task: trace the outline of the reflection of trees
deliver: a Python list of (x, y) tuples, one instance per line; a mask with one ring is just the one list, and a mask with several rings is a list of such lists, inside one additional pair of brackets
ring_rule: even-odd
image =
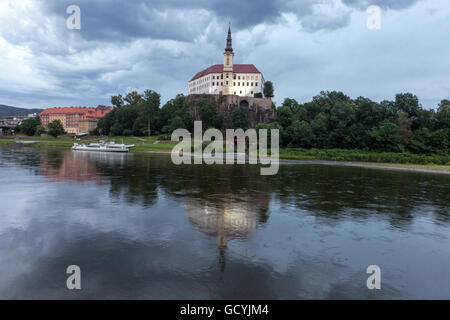
[(7, 147), (0, 145), (0, 164), (11, 162), (15, 164), (18, 164), (25, 167), (31, 168), (35, 168), (40, 165), (41, 157), (41, 153), (36, 151), (33, 147), (16, 144), (11, 144), (13, 145)]
[[(52, 174), (68, 179), (75, 177), (97, 179), (110, 183), (110, 194), (113, 199), (120, 198), (131, 203), (140, 203), (145, 206), (154, 205), (161, 190), (172, 198), (184, 201), (189, 220), (201, 231), (219, 237), (219, 231), (224, 232), (228, 240), (239, 234), (227, 220), (230, 216), (261, 223), (267, 220), (270, 197), (277, 199), (283, 208), (305, 211), (326, 223), (336, 223), (343, 219), (355, 219), (359, 221), (377, 216), (389, 221), (392, 226), (399, 228), (407, 228), (419, 214), (429, 214), (437, 222), (449, 222), (450, 182), (447, 175), (429, 174), (320, 165), (281, 165), (278, 175), (272, 176), (261, 176), (257, 166), (245, 165), (173, 165), (168, 155), (133, 154), (121, 155), (117, 154), (89, 153), (80, 154), (79, 159), (72, 151), (55, 148), (39, 149), (26, 147), (15, 149), (5, 148), (9, 151), (0, 153), (3, 161), (12, 161), (28, 167), (38, 167), (41, 174)], [(212, 220), (203, 220), (205, 212), (214, 212)]]
[(144, 206), (151, 206), (156, 202), (158, 193), (158, 187), (160, 179), (160, 169), (147, 159), (133, 154), (123, 154), (124, 158), (120, 164), (112, 163), (97, 163), (97, 170), (106, 178), (110, 180), (110, 196), (114, 199), (122, 198), (129, 203), (140, 203)]
[(401, 228), (410, 224), (421, 206), (431, 206), (436, 209), (434, 213), (444, 214), (448, 220), (448, 203), (450, 203), (449, 182), (448, 175), (434, 175), (419, 173), (332, 166), (316, 165), (290, 165), (281, 167), (279, 173), (271, 180), (271, 187), (275, 196), (285, 205), (294, 205), (301, 210), (307, 210), (317, 217), (335, 222), (341, 219), (363, 219), (370, 218), (374, 212), (385, 216), (393, 226)]

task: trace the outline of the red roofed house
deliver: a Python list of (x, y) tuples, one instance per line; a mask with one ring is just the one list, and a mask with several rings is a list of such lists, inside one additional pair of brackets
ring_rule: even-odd
[(217, 64), (197, 73), (188, 83), (189, 90), (189, 94), (211, 94), (236, 95), (240, 96), (253, 97), (255, 93), (263, 93), (264, 79), (262, 73), (252, 64), (233, 64), (234, 55), (232, 47), (231, 30), (229, 26), (228, 32), (227, 43), (224, 55), (224, 64)]
[(95, 108), (81, 107), (48, 108), (40, 113), (40, 120), (45, 129), (48, 130), (48, 124), (54, 120), (60, 120), (66, 132), (75, 134), (82, 133), (87, 133), (96, 128), (97, 120), (105, 115), (114, 108), (99, 105)]

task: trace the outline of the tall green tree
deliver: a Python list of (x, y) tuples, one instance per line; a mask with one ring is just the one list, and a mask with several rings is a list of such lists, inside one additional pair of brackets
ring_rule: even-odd
[(273, 98), (274, 96), (274, 90), (273, 83), (270, 81), (265, 81), (264, 83), (263, 92), (265, 97), (268, 98)]
[(145, 90), (144, 93), (143, 99), (140, 105), (140, 116), (147, 120), (147, 134), (150, 138), (151, 132), (151, 127), (154, 126), (156, 131), (158, 129), (157, 125), (158, 125), (160, 106), (160, 95), (156, 92), (152, 90)]
[(33, 118), (35, 117), (31, 118), (30, 118), (23, 120), (19, 126), (19, 128), (20, 132), (24, 133), (29, 136), (34, 136), (37, 130), (37, 127), (41, 124), (39, 118)]
[(410, 118), (412, 117), (416, 117), (419, 109), (419, 101), (417, 96), (410, 93), (403, 93), (401, 94), (397, 94), (395, 98), (395, 107), (401, 112), (406, 112)]
[(122, 95), (120, 94), (116, 95), (118, 96), (113, 96), (111, 97), (111, 101), (112, 105), (114, 105), (116, 107), (120, 107), (124, 105), (124, 101)]
[(143, 98), (141, 94), (140, 94), (136, 91), (132, 91), (128, 93), (127, 93), (124, 99), (129, 105), (135, 105), (141, 102)]
[(63, 125), (60, 120), (54, 120), (48, 124), (48, 133), (52, 136), (56, 138), (57, 138), (57, 136), (65, 133), (65, 131)]

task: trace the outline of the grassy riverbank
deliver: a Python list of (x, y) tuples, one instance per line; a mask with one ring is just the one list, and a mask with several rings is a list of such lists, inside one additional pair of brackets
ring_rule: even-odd
[[(362, 162), (370, 166), (380, 166), (394, 168), (422, 169), (431, 170), (450, 171), (450, 155), (420, 155), (409, 153), (403, 153), (381, 152), (357, 150), (333, 149), (308, 149), (282, 148), (280, 151), (280, 159), (305, 160), (321, 160)], [(124, 137), (110, 137), (117, 143), (134, 144), (133, 151), (166, 152), (171, 151), (176, 142), (162, 140), (158, 141), (156, 136), (150, 137)], [(8, 144), (20, 141), (39, 141), (37, 145), (64, 147), (71, 147), (75, 141), (73, 137), (69, 135), (65, 135), (55, 138), (49, 136), (37, 137), (19, 136), (12, 137), (0, 137), (0, 144)], [(96, 138), (83, 139), (83, 142), (96, 142), (104, 138)]]
[(373, 163), (388, 163), (405, 164), (428, 165), (450, 166), (450, 155), (419, 155), (406, 152), (402, 153), (368, 151), (358, 150), (334, 149), (296, 149), (286, 148), (280, 150), (280, 158), (285, 159), (312, 160), (350, 161), (366, 162)]

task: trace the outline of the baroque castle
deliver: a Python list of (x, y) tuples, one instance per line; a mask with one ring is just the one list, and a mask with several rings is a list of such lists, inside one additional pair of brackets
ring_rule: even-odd
[(189, 94), (208, 94), (217, 95), (221, 93), (223, 95), (235, 95), (243, 97), (252, 97), (257, 93), (262, 93), (264, 85), (264, 78), (261, 72), (252, 64), (234, 64), (234, 54), (232, 46), (231, 28), (229, 25), (228, 33), (224, 55), (224, 63), (211, 66), (199, 72), (188, 82)]

